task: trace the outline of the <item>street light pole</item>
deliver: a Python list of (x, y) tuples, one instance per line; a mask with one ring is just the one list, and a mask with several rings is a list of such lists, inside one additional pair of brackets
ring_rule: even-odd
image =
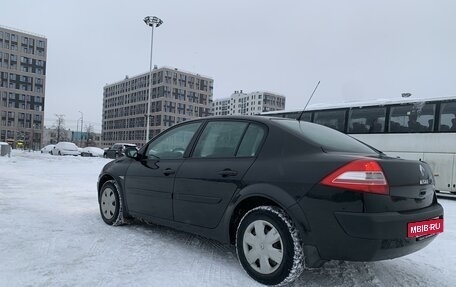
[(83, 114), (80, 110), (79, 113), (81, 113), (81, 127), (80, 142), (80, 147), (82, 147), (82, 140), (83, 124)]
[(146, 16), (143, 21), (152, 28), (151, 31), (151, 40), (150, 61), (149, 79), (148, 100), (147, 108), (146, 123), (146, 144), (149, 140), (149, 136), (150, 118), (151, 117), (150, 112), (151, 101), (152, 91), (152, 71), (153, 67), (152, 66), (153, 44), (153, 37), (154, 27), (159, 27), (163, 22), (161, 19), (155, 16)]

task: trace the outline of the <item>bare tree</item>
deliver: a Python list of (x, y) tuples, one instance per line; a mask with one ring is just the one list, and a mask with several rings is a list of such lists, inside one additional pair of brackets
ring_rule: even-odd
[(55, 114), (55, 115), (57, 118), (55, 122), (55, 128), (57, 135), (57, 142), (59, 142), (63, 139), (66, 138), (66, 133), (64, 136), (65, 130), (65, 121), (64, 119), (65, 115), (63, 114)]
[(93, 125), (89, 123), (89, 124), (85, 126), (86, 138), (86, 146), (93, 146), (95, 145), (94, 140), (94, 129)]

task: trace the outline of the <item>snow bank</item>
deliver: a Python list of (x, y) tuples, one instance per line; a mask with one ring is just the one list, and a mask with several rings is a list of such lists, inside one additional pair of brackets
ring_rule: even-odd
[[(11, 158), (0, 157), (0, 286), (219, 286), (260, 286), (245, 274), (237, 260), (234, 248), (193, 235), (153, 225), (137, 224), (119, 227), (107, 226), (100, 218), (97, 204), (96, 185), (98, 174), (109, 159), (66, 156), (54, 156), (37, 152), (19, 151), (14, 150)], [(291, 286), (455, 286), (456, 255), (456, 200), (445, 200), (440, 200), (445, 208), (445, 232), (426, 248), (414, 254), (398, 259), (372, 263), (357, 263), (337, 261), (330, 262), (320, 269), (305, 270), (302, 276)]]

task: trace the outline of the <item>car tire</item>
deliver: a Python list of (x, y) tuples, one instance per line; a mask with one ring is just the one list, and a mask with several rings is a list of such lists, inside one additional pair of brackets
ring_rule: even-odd
[(261, 206), (253, 209), (246, 213), (239, 223), (236, 236), (236, 249), (239, 261), (243, 268), (252, 278), (261, 283), (267, 285), (274, 285), (278, 286), (287, 284), (293, 281), (300, 276), (304, 268), (304, 255), (301, 238), (297, 229), (288, 215), (280, 208), (272, 206)]
[(123, 203), (122, 196), (119, 191), (120, 189), (116, 181), (114, 180), (110, 180), (104, 183), (100, 191), (99, 203), (100, 213), (103, 220), (106, 224), (115, 226), (122, 225), (126, 222), (124, 218), (123, 208), (122, 201)]
[(61, 151), (59, 151), (58, 154), (60, 157), (62, 155)]

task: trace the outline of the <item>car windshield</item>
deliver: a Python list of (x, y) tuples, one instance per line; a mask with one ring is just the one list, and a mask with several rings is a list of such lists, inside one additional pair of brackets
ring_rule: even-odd
[(295, 120), (273, 119), (278, 123), (288, 129), (302, 136), (308, 141), (321, 147), (325, 151), (370, 154), (377, 154), (381, 152), (353, 138), (331, 128), (316, 124)]

